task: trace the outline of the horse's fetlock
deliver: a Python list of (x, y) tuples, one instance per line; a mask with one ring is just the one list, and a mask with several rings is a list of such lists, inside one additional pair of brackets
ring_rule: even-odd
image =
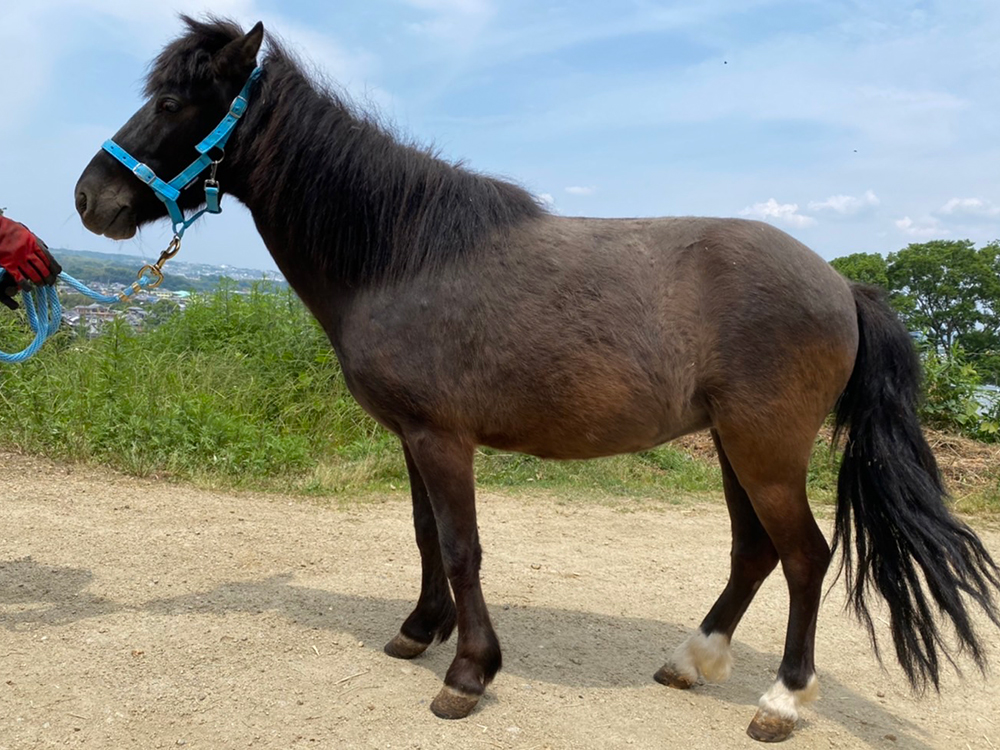
[(467, 695), (482, 695), (486, 686), (493, 676), (487, 678), (484, 666), (471, 659), (459, 656), (452, 663), (447, 672), (444, 683), (447, 687)]
[(434, 635), (439, 642), (445, 642), (450, 638), (456, 626), (457, 620), (457, 610), (453, 602), (449, 599), (446, 606), (441, 609), (437, 620), (438, 624), (434, 631)]

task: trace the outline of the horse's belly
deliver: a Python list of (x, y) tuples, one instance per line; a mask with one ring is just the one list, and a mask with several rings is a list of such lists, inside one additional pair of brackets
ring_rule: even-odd
[(615, 399), (608, 393), (590, 393), (588, 398), (567, 402), (555, 401), (547, 405), (534, 398), (527, 401), (521, 409), (509, 409), (484, 420), (475, 432), (477, 442), (490, 447), (556, 459), (585, 459), (645, 450), (685, 434), (706, 428), (711, 424), (707, 411), (691, 401), (671, 403), (660, 394), (656, 397)]

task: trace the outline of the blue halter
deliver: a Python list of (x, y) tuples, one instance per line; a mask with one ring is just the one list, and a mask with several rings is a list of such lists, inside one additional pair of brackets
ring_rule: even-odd
[[(174, 229), (175, 239), (179, 241), (188, 227), (206, 213), (217, 214), (221, 212), (219, 184), (215, 178), (217, 168), (223, 157), (214, 160), (209, 154), (215, 149), (223, 152), (231, 134), (248, 107), (251, 88), (263, 72), (258, 66), (253, 71), (238, 96), (234, 99), (226, 116), (208, 136), (195, 147), (199, 155), (197, 159), (170, 182), (165, 182), (147, 165), (138, 161), (112, 139), (103, 142), (103, 149), (125, 166), (139, 179), (150, 187), (166, 206)], [(177, 202), (182, 191), (188, 187), (210, 166), (212, 171), (204, 184), (206, 207), (186, 220)]]

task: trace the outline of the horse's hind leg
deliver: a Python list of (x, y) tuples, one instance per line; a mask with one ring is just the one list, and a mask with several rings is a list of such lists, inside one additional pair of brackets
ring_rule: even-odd
[(818, 691), (814, 660), (815, 633), (823, 580), (830, 561), (830, 549), (813, 516), (806, 497), (806, 483), (809, 455), (815, 432), (810, 426), (795, 431), (786, 424), (784, 434), (762, 436), (747, 429), (734, 432), (719, 428), (720, 440), (736, 474), (749, 497), (761, 526), (766, 532), (779, 556), (789, 591), (789, 613), (784, 652), (775, 683), (760, 699), (759, 708), (747, 731), (755, 740), (780, 741), (790, 736), (798, 719), (798, 707), (816, 697)]
[(675, 651), (670, 661), (656, 673), (655, 679), (663, 684), (682, 689), (690, 688), (701, 678), (714, 682), (721, 682), (728, 678), (731, 668), (730, 641), (739, 622), (760, 586), (778, 563), (778, 554), (760, 521), (747, 494), (733, 470), (717, 433), (713, 429), (712, 434), (722, 469), (724, 492), (731, 520), (732, 534), (731, 565), (728, 583), (716, 602), (702, 622), (698, 631), (683, 642)]
[(458, 643), (455, 657), (446, 674), (444, 686), (431, 704), (432, 711), (441, 718), (456, 719), (466, 717), (474, 708), (501, 665), (500, 645), (492, 626), (482, 592), (479, 575), (481, 552), (476, 519), (473, 463), (474, 447), (471, 442), (430, 430), (408, 432), (405, 437), (415, 467), (424, 481), (436, 524), (443, 568), (454, 593), (457, 610)]
[(416, 540), (421, 559), (422, 574), (420, 594), (415, 608), (402, 625), (400, 631), (384, 648), (387, 654), (397, 658), (410, 659), (422, 654), (435, 639), (446, 641), (450, 636), (456, 622), (456, 612), (442, 558), (436, 521), (426, 486), (414, 462), (409, 449), (404, 442), (403, 447), (410, 482)]

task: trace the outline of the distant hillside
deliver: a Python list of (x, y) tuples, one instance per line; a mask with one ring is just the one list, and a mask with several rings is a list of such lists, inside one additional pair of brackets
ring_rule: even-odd
[[(188, 263), (174, 259), (168, 262), (162, 288), (167, 290), (196, 292), (214, 290), (222, 278), (228, 278), (236, 281), (238, 288), (248, 288), (254, 283), (265, 279), (283, 288), (288, 285), (279, 274), (257, 270)], [(136, 278), (137, 271), (147, 262), (137, 256), (53, 248), (52, 252), (67, 273), (85, 283), (97, 283), (110, 284), (114, 283), (131, 284)]]

